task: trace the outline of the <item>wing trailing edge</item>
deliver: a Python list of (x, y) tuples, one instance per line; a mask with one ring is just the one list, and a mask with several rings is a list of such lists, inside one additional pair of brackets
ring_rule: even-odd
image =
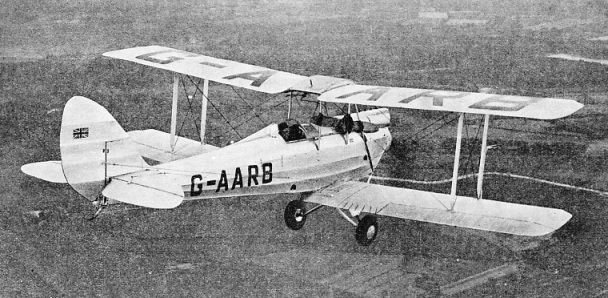
[(571, 219), (571, 214), (565, 211), (557, 209), (487, 200), (480, 200), (471, 197), (457, 196), (454, 208), (450, 210), (454, 201), (449, 194), (443, 194), (350, 181), (333, 186), (315, 193), (308, 197), (305, 201), (333, 207), (377, 214), (387, 216), (420, 221), (452, 226), (525, 236), (539, 236), (548, 234), (558, 229)]

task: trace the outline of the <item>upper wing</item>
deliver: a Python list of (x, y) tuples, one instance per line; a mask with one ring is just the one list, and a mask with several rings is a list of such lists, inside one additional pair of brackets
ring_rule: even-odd
[(353, 84), (333, 89), (319, 96), (319, 100), (327, 102), (349, 103), (354, 104), (389, 107), (444, 111), (494, 115), (540, 119), (555, 119), (565, 117), (579, 110), (583, 105), (573, 100), (566, 99), (542, 98), (490, 94), (455, 91), (446, 91), (423, 89), (357, 85)]
[(324, 76), (313, 76), (309, 77), (247, 64), (202, 55), (161, 46), (146, 46), (107, 52), (103, 56), (121, 59), (217, 82), (267, 93), (278, 93), (291, 90), (320, 94), (319, 100), (329, 102), (349, 103), (376, 106), (484, 114), (541, 119), (555, 119), (567, 116), (584, 106), (574, 100), (500, 95), (453, 91), (358, 85), (348, 80)]
[(538, 236), (547, 234), (554, 231), (563, 225), (571, 218), (571, 214), (562, 210), (542, 207), (487, 200), (479, 200), (471, 197), (457, 196), (453, 210), (450, 210), (453, 200), (449, 194), (443, 194), (352, 181), (340, 183), (312, 194), (304, 201), (340, 208), (420, 221), (460, 227), (526, 236)]
[(261, 67), (202, 55), (160, 46), (148, 46), (144, 47), (137, 47), (103, 53), (104, 56), (121, 59), (197, 77), (221, 83), (267, 93), (279, 93), (288, 90), (293, 86), (303, 81), (308, 81), (307, 77), (295, 74), (270, 69)]

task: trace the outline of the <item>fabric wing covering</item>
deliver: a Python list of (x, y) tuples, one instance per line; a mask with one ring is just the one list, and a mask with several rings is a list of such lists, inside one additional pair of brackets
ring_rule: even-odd
[(579, 102), (568, 99), (544, 98), (467, 92), (406, 88), (359, 85), (352, 84), (333, 89), (319, 96), (320, 101), (329, 102), (355, 104), (372, 106), (456, 112), (505, 116), (547, 120), (560, 118), (570, 115), (584, 106)]
[(161, 46), (145, 46), (107, 52), (102, 55), (129, 61), (153, 67), (229, 85), (272, 94), (291, 90), (319, 94), (320, 101), (374, 106), (482, 114), (550, 120), (565, 117), (580, 109), (583, 105), (573, 100), (567, 99), (545, 98), (454, 91), (393, 87), (358, 85), (349, 80), (325, 76), (313, 76), (309, 77), (233, 61), (193, 53)]
[(223, 59), (216, 58), (161, 46), (145, 46), (107, 52), (103, 54), (105, 56), (129, 61), (149, 66), (209, 80), (220, 83), (272, 94), (287, 91), (293, 86), (303, 81), (308, 81), (308, 77), (290, 73)]
[(337, 184), (312, 194), (305, 201), (333, 207), (425, 222), (503, 233), (526, 236), (541, 236), (552, 232), (561, 227), (571, 218), (571, 214), (563, 210), (488, 200), (480, 200), (471, 197), (457, 196), (453, 210), (450, 209), (454, 200), (450, 194), (443, 194), (351, 181)]

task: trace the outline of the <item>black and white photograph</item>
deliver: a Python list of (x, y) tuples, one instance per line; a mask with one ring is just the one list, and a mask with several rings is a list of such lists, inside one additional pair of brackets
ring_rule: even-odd
[(0, 13), (0, 297), (575, 297), (608, 297), (608, 2), (601, 0), (484, 0), (300, 0), (144, 0), (6, 0)]

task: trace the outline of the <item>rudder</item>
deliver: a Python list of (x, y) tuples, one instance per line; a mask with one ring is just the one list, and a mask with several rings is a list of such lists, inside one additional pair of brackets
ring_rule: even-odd
[(107, 183), (109, 178), (115, 176), (141, 170), (147, 165), (144, 161), (124, 130), (105, 108), (91, 100), (80, 96), (75, 96), (66, 103), (63, 113), (60, 137), (60, 144), (63, 172), (68, 183), (80, 194), (92, 201), (96, 200)]

